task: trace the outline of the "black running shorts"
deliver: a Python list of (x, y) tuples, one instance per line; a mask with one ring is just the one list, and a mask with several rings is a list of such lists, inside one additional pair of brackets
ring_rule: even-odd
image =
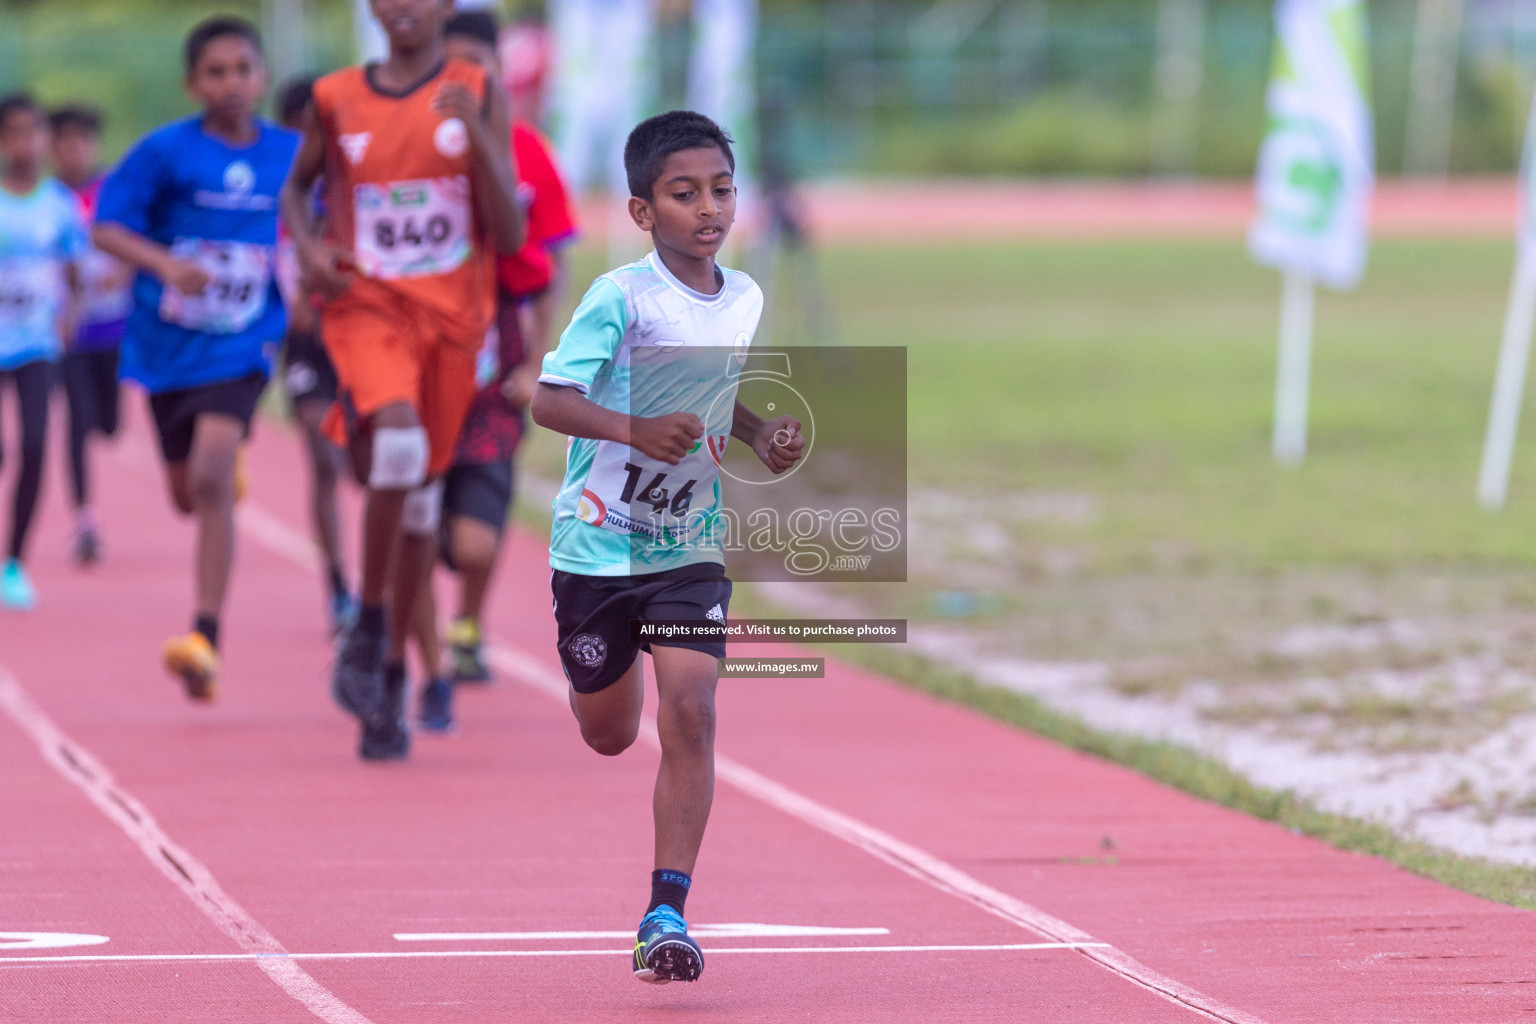
[[(557, 647), (566, 674), (577, 693), (595, 693), (613, 684), (630, 668), (639, 652), (651, 646), (630, 639), (630, 621), (702, 620), (725, 621), (733, 587), (720, 564), (702, 563), (651, 574), (611, 577), (579, 575), (555, 570), (551, 579), (558, 633)], [(724, 639), (717, 641), (677, 640), (651, 643), (696, 650), (721, 659), (727, 649)]]
[(337, 398), (339, 387), (336, 371), (322, 345), (317, 331), (291, 331), (286, 341), (284, 353), (284, 383), (292, 402), (319, 401), (328, 405)]
[(151, 409), (159, 434), (162, 453), (167, 464), (185, 462), (190, 455), (197, 416), (204, 414), (222, 415), (240, 421), (248, 437), (250, 424), (267, 379), (263, 373), (254, 373), (235, 380), (223, 381), (177, 391), (164, 392), (150, 396)]
[(512, 459), (508, 459), (489, 463), (454, 464), (445, 476), (443, 507), (445, 520), (462, 516), (474, 519), (490, 527), (499, 534), (504, 530), (513, 497), (514, 484)]

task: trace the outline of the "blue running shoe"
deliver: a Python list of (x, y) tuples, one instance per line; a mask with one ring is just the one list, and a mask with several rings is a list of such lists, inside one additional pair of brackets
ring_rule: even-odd
[(7, 559), (0, 571), (0, 605), (9, 610), (22, 611), (30, 611), (35, 608), (37, 600), (36, 592), (23, 566), (17, 559)]
[(699, 978), (705, 965), (701, 949), (687, 933), (687, 924), (680, 914), (668, 904), (662, 904), (643, 918), (638, 930), (634, 953), (634, 974), (639, 980), (653, 984), (665, 984), (672, 981), (692, 982)]
[(331, 634), (334, 637), (344, 634), (356, 624), (360, 608), (359, 600), (350, 593), (343, 592), (332, 597), (328, 604), (328, 610)]
[(451, 731), (454, 725), (452, 710), (453, 685), (447, 679), (439, 677), (432, 680), (424, 687), (419, 699), (418, 712), (418, 721), (422, 730), (441, 733)]

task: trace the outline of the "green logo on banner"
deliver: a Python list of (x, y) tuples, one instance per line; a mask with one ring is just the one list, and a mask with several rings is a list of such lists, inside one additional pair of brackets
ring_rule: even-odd
[(1264, 217), (1280, 227), (1308, 234), (1325, 234), (1331, 229), (1339, 212), (1344, 190), (1344, 170), (1333, 138), (1325, 125), (1318, 121), (1303, 119), (1286, 119), (1272, 123), (1260, 155), (1260, 200)]

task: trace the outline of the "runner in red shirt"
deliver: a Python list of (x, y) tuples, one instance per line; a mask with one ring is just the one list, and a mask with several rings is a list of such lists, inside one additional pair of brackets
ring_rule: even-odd
[[(490, 677), (481, 655), (481, 615), (514, 491), (513, 459), (524, 429), (526, 408), (532, 396), (551, 332), (559, 271), (558, 247), (576, 233), (568, 193), (544, 138), (526, 120), (512, 122), (512, 147), (525, 223), (525, 244), (516, 254), (498, 258), (498, 316), (478, 363), (480, 387), (469, 410), (452, 468), (446, 473), (441, 544), (442, 561), (460, 574), (459, 605), (446, 633), (452, 655), (450, 679), (457, 682), (486, 682)], [(447, 56), (481, 65), (498, 81), (503, 75), (497, 52), (498, 25), (489, 11), (455, 13), (444, 26)], [(438, 677), (421, 692), (420, 721), (424, 728), (444, 730), (452, 726), (450, 680)], [(435, 606), (424, 599), (416, 632), (428, 674), (441, 670)]]

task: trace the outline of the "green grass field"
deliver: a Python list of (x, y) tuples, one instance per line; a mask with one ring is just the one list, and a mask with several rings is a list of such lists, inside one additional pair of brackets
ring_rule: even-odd
[(1536, 442), (1521, 449), (1509, 511), (1492, 517), (1476, 508), (1472, 496), (1512, 255), (1510, 245), (1487, 243), (1390, 243), (1377, 246), (1368, 282), (1357, 292), (1319, 302), (1310, 458), (1297, 472), (1278, 469), (1268, 456), (1278, 298), (1278, 276), (1254, 267), (1236, 245), (1149, 243), (923, 251), (836, 252), (826, 262), (849, 341), (905, 344), (911, 351), (911, 439), (913, 484), (960, 491), (984, 506), (1018, 490), (1084, 491), (1101, 501), (1103, 516), (1078, 539), (1086, 564), (1105, 573), (1152, 566), (1269, 568), (1306, 563), (1495, 559), (1525, 563), (1536, 553)]
[[(928, 542), (953, 547), (951, 561), (966, 561), (966, 531), (980, 521), (996, 523), (1008, 536), (1006, 590), (1018, 581), (1239, 573), (1264, 575), (1311, 566), (1389, 573), (1409, 566), (1524, 567), (1536, 560), (1536, 431), (1518, 449), (1508, 509), (1493, 516), (1477, 507), (1473, 493), (1512, 258), (1512, 245), (1497, 241), (1391, 241), (1376, 245), (1367, 281), (1356, 293), (1322, 295), (1318, 304), (1309, 458), (1300, 469), (1279, 469), (1269, 455), (1279, 290), (1278, 274), (1255, 267), (1236, 242), (1148, 242), (876, 248), (830, 247), (819, 256), (840, 339), (849, 344), (901, 344), (909, 349), (910, 480), (915, 506), (935, 492), (959, 509)], [(1041, 495), (1072, 498), (1090, 514), (1067, 518), (1031, 513)], [(791, 329), (803, 323), (797, 294), (784, 290), (772, 322)], [(559, 444), (546, 437), (534, 448), (533, 465), (554, 473)], [(601, 268), (594, 253), (582, 251), (572, 279), (580, 285)], [(779, 329), (774, 342), (795, 343), (801, 331)], [(986, 588), (963, 574), (947, 586)]]
[[(1277, 274), (1255, 267), (1236, 243), (1160, 242), (861, 248), (831, 246), (819, 257), (843, 342), (895, 345), (909, 348), (911, 487), (954, 493), (980, 513), (1008, 520), (1010, 497), (1021, 492), (1068, 492), (1092, 496), (1099, 511), (1093, 523), (1036, 527), (1022, 540), (1055, 540), (1078, 549), (1075, 563), (1092, 573), (1229, 568), (1261, 572), (1302, 564), (1392, 567), (1408, 562), (1491, 562), (1523, 565), (1536, 560), (1536, 432), (1528, 431), (1517, 457), (1508, 510), (1492, 516), (1476, 507), (1473, 492), (1513, 252), (1511, 244), (1491, 241), (1378, 242), (1365, 285), (1351, 294), (1324, 293), (1318, 304), (1310, 455), (1299, 470), (1278, 469), (1269, 456), (1279, 285)], [(580, 285), (600, 268), (594, 253), (582, 252), (572, 278)], [(776, 322), (799, 326), (794, 294), (782, 295)], [(801, 341), (794, 330), (775, 335), (777, 344)]]

